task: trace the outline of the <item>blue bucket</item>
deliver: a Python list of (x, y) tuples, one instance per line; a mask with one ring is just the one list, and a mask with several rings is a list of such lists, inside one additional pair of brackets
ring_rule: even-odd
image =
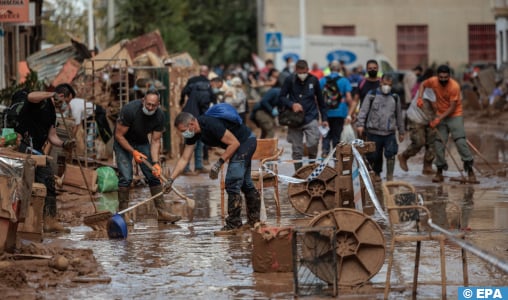
[(123, 239), (127, 238), (128, 232), (127, 225), (124, 220), (122, 216), (118, 214), (116, 214), (112, 216), (108, 222), (107, 227), (107, 231), (109, 238), (114, 239)]

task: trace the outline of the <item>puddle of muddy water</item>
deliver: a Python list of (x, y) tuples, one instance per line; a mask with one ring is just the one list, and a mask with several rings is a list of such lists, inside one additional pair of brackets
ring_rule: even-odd
[[(142, 214), (137, 214), (138, 222), (126, 240), (110, 240), (105, 237), (94, 236), (89, 228), (82, 226), (74, 227), (72, 233), (62, 238), (71, 240), (75, 247), (93, 249), (98, 262), (103, 266), (105, 273), (112, 278), (111, 284), (82, 285), (39, 292), (46, 297), (57, 297), (64, 295), (71, 299), (201, 299), (281, 299), (294, 298), (292, 273), (257, 273), (252, 271), (251, 254), (251, 235), (247, 233), (242, 235), (226, 237), (215, 237), (213, 233), (223, 225), (220, 215), (220, 195), (217, 187), (208, 185), (183, 185), (181, 190), (197, 201), (193, 223), (183, 220), (174, 225), (160, 225), (153, 219), (143, 219)], [(488, 251), (507, 259), (508, 242), (504, 225), (502, 216), (495, 217), (506, 207), (500, 200), (505, 192), (466, 186), (446, 185), (417, 186), (418, 191), (422, 193), (436, 223), (447, 229), (457, 224), (457, 206), (462, 214), (462, 222), (470, 228), (468, 239)], [(419, 299), (437, 299), (441, 294), (439, 263), (439, 244), (432, 242), (423, 242), (420, 269)], [(390, 299), (406, 299), (410, 293), (415, 245), (403, 244), (397, 247), (392, 278), (393, 290)], [(469, 255), (469, 280), (471, 285), (502, 285), (508, 283), (508, 277), (474, 256)], [(462, 268), (459, 248), (448, 242), (446, 249), (448, 296), (453, 298), (462, 282)], [(339, 299), (372, 299), (381, 297), (386, 275), (386, 263), (372, 279), (364, 290), (342, 295)], [(287, 199), (287, 185), (282, 185), (280, 192), (282, 199), (282, 218), (279, 225), (306, 224), (306, 219), (292, 208)], [(266, 192), (269, 221), (276, 225), (272, 194)], [(135, 193), (139, 199), (149, 196), (144, 188)], [(318, 294), (313, 299), (321, 298)]]
[[(215, 237), (213, 233), (223, 226), (220, 208), (220, 191), (217, 183), (209, 181), (205, 175), (200, 175), (199, 179), (187, 182), (184, 177), (176, 182), (181, 191), (196, 201), (193, 222), (188, 221), (184, 202), (173, 195), (165, 197), (172, 200), (172, 210), (184, 214), (184, 219), (174, 225), (159, 225), (153, 217), (153, 208), (145, 207), (136, 212), (137, 223), (126, 240), (111, 240), (84, 226), (72, 226), (72, 233), (57, 238), (70, 241), (74, 247), (93, 249), (95, 257), (112, 280), (110, 284), (59, 286), (55, 289), (40, 289), (37, 294), (44, 298), (93, 299), (295, 299), (292, 273), (253, 273), (251, 258), (251, 237), (249, 233), (227, 237)], [(485, 177), (478, 175), (481, 184), (472, 186), (449, 182), (448, 177), (460, 175), (453, 165), (446, 173), (447, 179), (444, 184), (433, 184), (430, 177), (421, 175), (421, 154), (409, 161), (410, 172), (406, 173), (396, 167), (395, 180), (406, 180), (414, 185), (431, 211), (434, 222), (447, 229), (456, 228), (460, 222), (467, 233), (467, 240), (478, 247), (508, 261), (508, 189), (505, 184), (506, 178), (493, 176)], [(435, 242), (423, 242), (419, 278), (418, 299), (439, 299), (441, 294), (439, 260), (439, 244)], [(414, 262), (415, 245), (407, 243), (398, 245), (391, 279), (392, 285), (391, 299), (410, 299)], [(281, 220), (276, 219), (272, 193), (269, 188), (265, 193), (268, 219), (268, 223), (274, 225), (305, 225), (310, 219), (296, 212), (288, 201), (287, 184), (281, 184), (279, 193), (281, 198)], [(468, 253), (469, 275), (469, 285), (506, 286), (508, 276), (477, 257)], [(462, 285), (462, 270), (460, 249), (452, 243), (446, 243), (446, 258), (447, 294), (450, 299), (457, 298), (457, 287)], [(340, 289), (340, 299), (381, 299), (386, 277), (387, 257), (384, 266), (361, 289)], [(493, 151), (485, 150), (490, 158), (497, 155), (499, 165), (507, 163), (504, 142), (480, 142), (472, 135), (471, 140), (484, 150), (490, 144), (497, 145)], [(149, 196), (148, 188), (140, 188), (133, 195), (133, 199), (139, 201)], [(285, 165), (280, 168), (282, 174), (292, 175), (292, 166)], [(387, 227), (381, 223), (386, 240), (388, 250), (389, 237)], [(314, 295), (308, 299), (326, 299), (325, 295)], [(474, 158), (484, 170), (488, 170), (488, 166), (480, 164), (480, 158)], [(110, 208), (108, 203), (109, 199), (100, 204)], [(287, 149), (284, 156), (289, 156), (291, 152)]]

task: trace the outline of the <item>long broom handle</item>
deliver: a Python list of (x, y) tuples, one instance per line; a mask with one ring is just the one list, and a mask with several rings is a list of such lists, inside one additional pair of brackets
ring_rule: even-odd
[[(192, 199), (186, 196), (178, 190), (173, 186), (171, 186), (172, 190), (180, 197), (186, 201), (189, 208), (194, 209), (195, 205), (195, 201)], [(145, 159), (143, 159), (143, 163), (151, 170), (153, 170), (153, 165)], [(164, 182), (167, 182), (168, 180), (165, 176), (161, 174), (160, 177)]]
[(160, 192), (136, 204), (123, 210), (118, 212), (117, 214), (123, 214), (148, 202), (164, 194), (162, 193), (164, 192)]
[[(76, 159), (78, 163), (80, 171), (82, 176), (90, 198), (90, 200), (94, 208), (95, 212), (97, 212), (97, 208), (93, 198), (93, 195), (90, 189), (89, 185), (79, 158), (77, 155), (75, 148), (73, 146), (72, 151), (72, 155), (77, 158)], [(72, 139), (71, 133), (65, 120), (61, 107), (58, 107), (59, 112), (61, 116), (67, 135), (69, 139)]]
[(473, 149), (479, 157), (483, 159), (486, 163), (493, 171), (497, 171), (489, 162), (471, 142), (467, 139), (466, 138), (467, 143), (469, 146), (469, 147)]

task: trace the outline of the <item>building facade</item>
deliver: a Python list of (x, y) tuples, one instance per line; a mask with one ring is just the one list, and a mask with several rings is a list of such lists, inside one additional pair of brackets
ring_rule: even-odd
[[(375, 40), (381, 52), (390, 59), (394, 66), (400, 69), (409, 69), (417, 65), (427, 66), (435, 63), (439, 64), (448, 62), (453, 68), (476, 62), (496, 62), (496, 29), (495, 6), (501, 5), (499, 0), (352, 0), (262, 0), (264, 14), (262, 22), (264, 31), (280, 31), (284, 36), (291, 37), (300, 36), (300, 27), (303, 18), (299, 7), (304, 6), (304, 25), (306, 35), (349, 35), (366, 36)], [(311, 62), (312, 57), (304, 57)]]

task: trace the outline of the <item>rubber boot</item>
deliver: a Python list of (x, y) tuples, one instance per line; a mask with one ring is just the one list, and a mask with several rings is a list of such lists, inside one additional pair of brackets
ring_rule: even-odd
[[(119, 187), (118, 190), (118, 197), (119, 205), (118, 210), (121, 211), (129, 207), (129, 198), (130, 188), (128, 187)], [(122, 215), (126, 224), (129, 226), (133, 226), (134, 222), (131, 217), (131, 212), (127, 212)]]
[(45, 217), (44, 218), (44, 222), (43, 229), (45, 233), (69, 233), (71, 232), (69, 228), (66, 228), (58, 222), (58, 221), (55, 217), (47, 216)]
[(474, 173), (473, 166), (473, 161), (466, 161), (468, 162), (464, 162), (464, 170), (467, 172), (468, 176), (468, 182), (471, 183), (478, 183), (478, 182)]
[(393, 181), (393, 177), (395, 164), (395, 157), (393, 157), (386, 160), (386, 162), (387, 171), (386, 172), (386, 180), (389, 181)]
[(437, 170), (437, 171), (435, 175), (432, 179), (432, 182), (439, 183), (444, 181), (443, 173), (443, 169), (438, 167)]
[[(157, 218), (159, 222), (163, 222), (174, 223), (180, 220), (182, 216), (178, 216), (166, 211), (163, 195), (161, 193), (161, 195), (154, 199), (155, 206), (157, 210)], [(152, 196), (153, 196), (162, 192), (163, 192), (163, 188), (160, 184), (159, 186), (156, 186), (150, 187), (150, 191)]]
[(43, 220), (43, 231), (46, 233), (70, 233), (70, 229), (65, 227), (59, 223), (55, 216), (56, 216), (56, 197), (52, 196), (46, 196), (44, 205)]
[(433, 175), (434, 173), (434, 171), (432, 167), (432, 162), (430, 162), (424, 161), (422, 172), (423, 175)]
[(407, 159), (408, 159), (403, 153), (398, 155), (397, 156), (399, 163), (399, 165), (402, 170), (406, 172), (408, 172)]
[(242, 205), (242, 198), (240, 194), (232, 193), (228, 193), (228, 215), (226, 219), (226, 225), (219, 231), (215, 232), (215, 235), (233, 235), (237, 233), (241, 229), (242, 225), (241, 215)]
[(254, 228), (255, 224), (259, 222), (260, 222), (260, 212), (261, 200), (260, 195), (256, 188), (244, 194), (246, 195), (245, 196), (247, 209), (247, 217), (248, 221), (247, 224), (251, 227), (249, 228)]

